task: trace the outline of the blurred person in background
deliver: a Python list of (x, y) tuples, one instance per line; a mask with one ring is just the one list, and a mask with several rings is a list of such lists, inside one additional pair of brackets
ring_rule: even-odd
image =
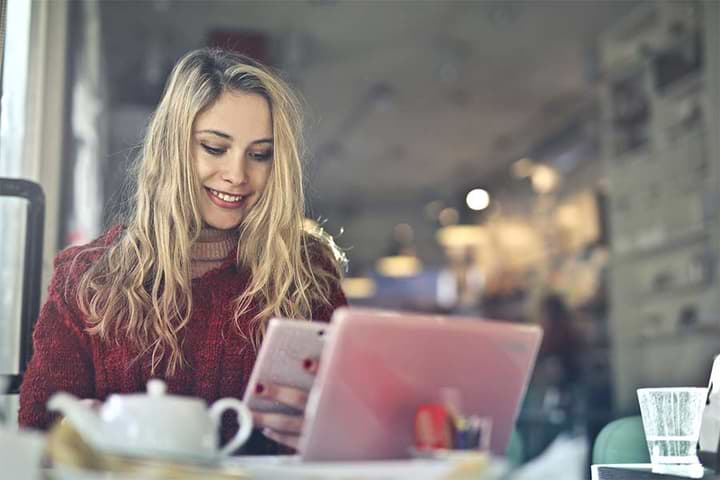
[(538, 356), (538, 369), (547, 376), (548, 383), (554, 385), (564, 393), (578, 382), (580, 371), (579, 367), (580, 335), (573, 322), (572, 314), (562, 297), (556, 294), (549, 294), (542, 299), (539, 312), (539, 324), (543, 329), (543, 337)]
[[(19, 420), (20, 426), (47, 429), (55, 418), (45, 408), (51, 394), (64, 390), (81, 398), (102, 401), (110, 394), (144, 391), (148, 378), (164, 378), (170, 393), (200, 397), (210, 403), (221, 397), (242, 397), (270, 316), (328, 321), (334, 309), (347, 302), (339, 284), (341, 272), (330, 244), (303, 230), (304, 206), (301, 159), (301, 113), (294, 93), (275, 73), (247, 57), (216, 49), (202, 49), (186, 54), (174, 67), (161, 100), (149, 124), (141, 154), (137, 161), (134, 208), (114, 227), (90, 244), (66, 249), (57, 255), (48, 297), (34, 330), (34, 353), (21, 386)], [(296, 408), (297, 415), (254, 412), (255, 425), (272, 443), (256, 433), (246, 448), (250, 453), (276, 453), (296, 448), (308, 392), (280, 385), (260, 385), (257, 393)], [(236, 419), (224, 417), (223, 438), (229, 438), (237, 428)]]
[(523, 436), (526, 446), (527, 460), (543, 452), (560, 433), (575, 430), (586, 419), (580, 418), (584, 407), (585, 398), (580, 387), (581, 379), (581, 353), (583, 341), (581, 333), (574, 323), (573, 313), (559, 293), (542, 294), (535, 305), (535, 311), (531, 314), (532, 320), (543, 328), (543, 337), (536, 363), (519, 419), (519, 430)]

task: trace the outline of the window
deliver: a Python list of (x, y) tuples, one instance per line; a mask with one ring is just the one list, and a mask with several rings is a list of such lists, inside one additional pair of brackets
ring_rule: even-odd
[[(25, 112), (28, 72), (31, 2), (26, 0), (8, 0), (6, 7), (3, 29), (4, 37), (2, 53), (0, 115), (0, 177), (22, 177), (27, 175), (23, 167), (23, 151), (25, 132)], [(4, 288), (0, 289), (0, 374), (17, 373), (20, 307), (23, 266), (22, 259), (24, 239), (26, 201), (17, 198), (0, 197), (0, 283)], [(0, 410), (7, 411), (8, 398), (0, 396)]]

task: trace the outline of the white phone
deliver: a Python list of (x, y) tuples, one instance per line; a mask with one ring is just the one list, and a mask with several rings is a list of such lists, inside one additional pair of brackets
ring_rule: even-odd
[(275, 384), (310, 390), (314, 381), (315, 375), (305, 370), (303, 364), (306, 359), (319, 359), (324, 345), (324, 339), (329, 332), (330, 325), (326, 323), (272, 318), (269, 322), (265, 337), (261, 346), (243, 398), (244, 403), (251, 409), (264, 412), (287, 413), (298, 413), (294, 409), (278, 402), (258, 397), (256, 393), (257, 384)]
[(708, 395), (705, 407), (702, 416), (698, 446), (698, 455), (703, 466), (717, 471), (720, 467), (720, 355), (716, 355), (714, 359), (711, 371), (708, 387)]

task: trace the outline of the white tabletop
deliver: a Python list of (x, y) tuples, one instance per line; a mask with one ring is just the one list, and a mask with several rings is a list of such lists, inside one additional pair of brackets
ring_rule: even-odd
[[(232, 458), (223, 463), (225, 473), (243, 472), (253, 478), (268, 480), (316, 480), (331, 479), (374, 480), (397, 479), (430, 480), (456, 478), (458, 474), (470, 475), (476, 480), (497, 480), (507, 471), (507, 464), (501, 460), (492, 460), (483, 467), (478, 464), (473, 465), (443, 460), (427, 460), (423, 459), (356, 462), (302, 462), (298, 457), (288, 456), (242, 456)], [(98, 473), (63, 467), (57, 467), (45, 471), (46, 478), (54, 480), (142, 480), (142, 477), (123, 475), (112, 473)]]

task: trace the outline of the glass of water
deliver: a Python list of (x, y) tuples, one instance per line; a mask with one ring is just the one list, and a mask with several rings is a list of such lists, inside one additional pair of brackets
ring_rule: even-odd
[(652, 463), (678, 465), (699, 463), (697, 455), (697, 447), (703, 410), (705, 406), (707, 397), (707, 388), (679, 387), (681, 388), (644, 388), (637, 391), (646, 439)]

